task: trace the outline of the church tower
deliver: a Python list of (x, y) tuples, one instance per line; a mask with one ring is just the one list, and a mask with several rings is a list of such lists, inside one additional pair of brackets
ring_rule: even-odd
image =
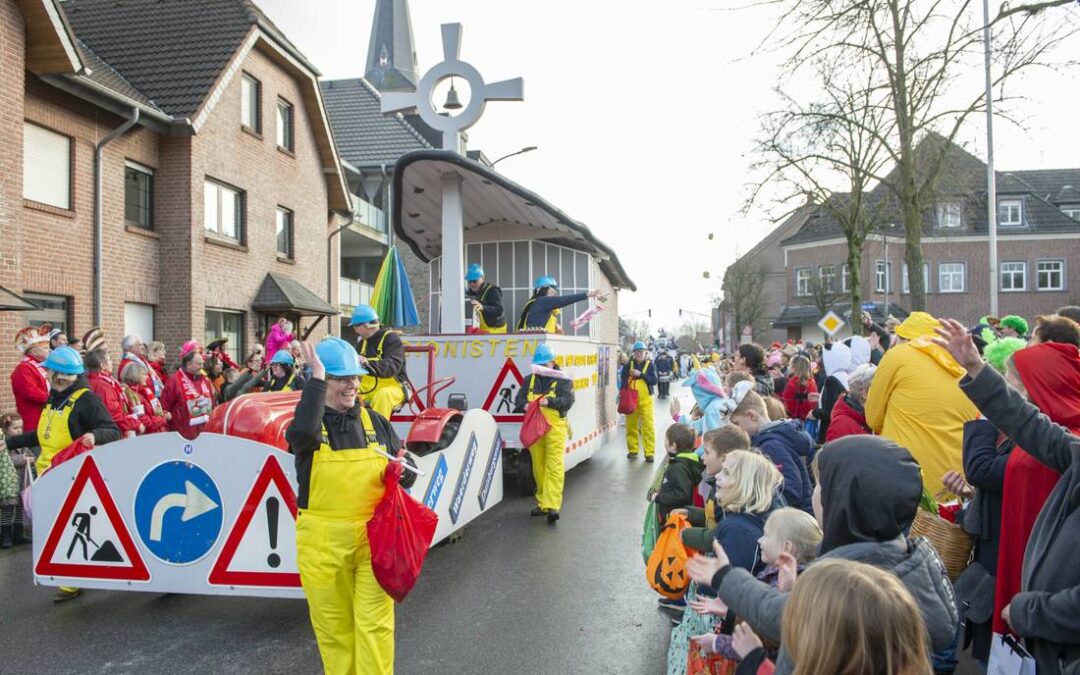
[(381, 92), (392, 91), (414, 91), (418, 82), (417, 61), (407, 0), (377, 0), (371, 32), (366, 66), (365, 79)]

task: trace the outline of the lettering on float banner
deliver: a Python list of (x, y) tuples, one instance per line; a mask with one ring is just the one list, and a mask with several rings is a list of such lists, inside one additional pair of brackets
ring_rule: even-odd
[(424, 505), (434, 511), (436, 507), (443, 488), (448, 470), (447, 462), (444, 455), (440, 454), (430, 483), (423, 499)]
[(492, 445), (488, 460), (483, 482), (478, 497), (481, 510), (485, 509), (490, 490), (495, 478), (499, 458), (502, 453), (502, 442), (501, 433), (497, 431)]
[(465, 493), (473, 468), (478, 446), (478, 442), (475, 433), (471, 433), (465, 457), (449, 510), (452, 523), (457, 524)]
[(440, 358), (470, 358), (474, 359), (499, 357), (504, 359), (509, 358), (531, 357), (535, 352), (538, 341), (522, 339), (492, 340), (470, 339), (423, 342), (406, 342), (407, 346), (426, 346), (434, 347), (436, 355)]

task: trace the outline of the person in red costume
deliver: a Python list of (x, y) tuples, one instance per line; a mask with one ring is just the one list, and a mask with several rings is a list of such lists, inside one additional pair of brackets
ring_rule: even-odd
[(142, 361), (129, 360), (119, 373), (124, 389), (124, 393), (130, 407), (144, 428), (143, 434), (157, 433), (167, 430), (170, 414), (166, 412), (155, 394), (154, 386), (150, 382), (149, 369)]
[[(994, 603), (993, 632), (1001, 634), (1012, 633), (1001, 613), (1021, 591), (1023, 563), (1027, 544), (1037, 517), (1060, 477), (1058, 472), (1044, 465), (1019, 446), (1010, 453), (1006, 468), (1002, 499), (1002, 522)], [(1006, 381), (1023, 394), (1055, 423), (1067, 428), (1074, 434), (1080, 434), (1080, 352), (1074, 344), (1042, 343), (1017, 351), (1006, 364)]]
[(110, 416), (125, 437), (132, 437), (145, 431), (124, 393), (122, 384), (112, 376), (112, 362), (105, 339), (100, 327), (94, 327), (82, 338), (87, 350), (83, 357), (89, 388), (102, 401)]
[(121, 376), (126, 366), (135, 360), (147, 368), (155, 396), (160, 396), (163, 390), (165, 378), (160, 376), (157, 371), (152, 369), (148, 360), (147, 346), (139, 335), (131, 334), (124, 337), (121, 343), (123, 355), (116, 373), (117, 377)]
[(166, 346), (161, 341), (155, 341), (150, 343), (146, 360), (151, 369), (155, 372), (160, 380), (164, 383), (168, 378), (168, 374), (165, 367), (166, 357)]
[(202, 348), (193, 340), (184, 344), (181, 353), (181, 366), (167, 381), (161, 400), (163, 407), (171, 416), (168, 429), (177, 432), (189, 440), (196, 438), (206, 426), (214, 403), (212, 388), (206, 376), (202, 373), (203, 363)]
[(11, 385), (16, 404), (16, 408), (24, 423), (24, 428), (27, 433), (36, 430), (39, 418), (48, 399), (50, 390), (46, 373), (42, 364), (50, 353), (49, 342), (49, 335), (52, 329), (48, 323), (40, 326), (23, 328), (16, 335), (15, 341), (16, 347), (23, 358), (11, 374)]

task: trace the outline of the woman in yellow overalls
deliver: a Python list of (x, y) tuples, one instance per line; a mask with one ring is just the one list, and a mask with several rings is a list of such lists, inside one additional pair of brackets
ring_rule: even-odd
[[(550, 426), (550, 430), (528, 449), (531, 457), (533, 474), (537, 487), (536, 491), (537, 507), (532, 510), (531, 516), (547, 516), (548, 523), (552, 524), (559, 520), (562, 502), (565, 470), (564, 456), (568, 435), (566, 416), (575, 401), (572, 383), (569, 378), (555, 377), (533, 373), (527, 378), (524, 386), (517, 392), (516, 403), (518, 409), (524, 409), (527, 403), (539, 399), (542, 413)], [(552, 348), (546, 344), (539, 344), (534, 354), (533, 364), (559, 372)]]
[[(325, 672), (329, 675), (392, 675), (394, 668), (394, 602), (377, 583), (372, 568), (366, 526), (385, 491), (383, 477), (389, 461), (376, 450), (397, 454), (400, 443), (386, 418), (358, 403), (358, 379), (366, 373), (354, 348), (342, 339), (330, 337), (313, 347), (305, 342), (300, 346), (313, 374), (304, 389), (286, 438), (295, 457), (298, 486), (297, 562)], [(416, 477), (406, 470), (400, 483), (408, 488)]]
[(635, 411), (626, 417), (628, 459), (637, 458), (641, 445), (644, 450), (645, 461), (651, 464), (654, 460), (655, 438), (654, 409), (652, 391), (657, 382), (656, 368), (648, 358), (645, 344), (639, 340), (632, 347), (632, 357), (623, 366), (620, 373), (619, 385), (620, 391), (627, 386), (628, 377), (634, 389), (638, 392), (638, 405)]
[[(79, 439), (85, 447), (91, 448), (121, 439), (121, 433), (102, 401), (90, 390), (84, 374), (83, 360), (77, 351), (66, 345), (53, 350), (44, 363), (50, 387), (49, 398), (40, 418), (37, 429), (29, 429), (23, 434), (6, 439), (7, 448), (27, 448), (40, 445), (41, 451), (35, 465), (38, 476), (49, 470), (55, 456)], [(53, 600), (59, 603), (81, 595), (81, 589), (60, 586)]]
[(370, 305), (360, 304), (355, 307), (350, 324), (360, 339), (359, 346), (360, 364), (367, 371), (360, 383), (360, 396), (371, 408), (387, 419), (405, 402), (405, 391), (403, 383), (405, 364), (404, 344), (397, 332), (381, 326), (377, 312)]
[(561, 333), (562, 329), (560, 324), (561, 308), (595, 297), (602, 302), (606, 301), (607, 296), (600, 290), (590, 290), (586, 292), (562, 296), (558, 295), (558, 283), (552, 276), (543, 276), (534, 281), (534, 294), (523, 306), (517, 325), (517, 331), (544, 332), (551, 334)]
[(478, 264), (473, 263), (468, 269), (465, 279), (467, 283), (466, 297), (471, 300), (474, 313), (478, 320), (477, 330), (485, 334), (507, 334), (507, 324), (504, 312), (502, 298), (502, 290), (498, 286), (486, 282), (484, 269)]

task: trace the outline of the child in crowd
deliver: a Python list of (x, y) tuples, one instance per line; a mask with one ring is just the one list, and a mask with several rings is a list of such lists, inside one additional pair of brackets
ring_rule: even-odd
[(666, 521), (668, 515), (674, 509), (684, 509), (692, 505), (695, 492), (702, 476), (703, 465), (695, 450), (696, 435), (693, 428), (685, 424), (672, 424), (665, 433), (665, 446), (668, 457), (667, 466), (658, 491), (652, 496), (657, 505), (661, 521)]
[(812, 488), (805, 461), (812, 449), (812, 441), (797, 421), (789, 420), (772, 421), (764, 399), (754, 391), (745, 392), (741, 389), (736, 393), (743, 394), (731, 416), (731, 422), (750, 434), (752, 445), (760, 449), (780, 470), (783, 476), (783, 495), (787, 505), (796, 507), (807, 512), (811, 512), (811, 496)]
[[(21, 493), (26, 486), (26, 464), (33, 465), (34, 457), (28, 450), (16, 449), (8, 450), (0, 441), (0, 548), (10, 548), (11, 546), (30, 543), (29, 533), (24, 527)], [(23, 420), (17, 413), (7, 413), (0, 418), (4, 438), (23, 434)]]
[(783, 392), (783, 399), (789, 417), (793, 419), (805, 420), (816, 406), (818, 390), (812, 376), (810, 360), (805, 356), (800, 354), (795, 356), (791, 362), (791, 375)]
[(726, 455), (735, 450), (750, 450), (750, 436), (733, 424), (707, 432), (703, 438), (703, 454), (702, 459), (704, 467), (703, 479), (700, 485), (704, 499), (705, 508), (696, 508), (692, 507), (687, 510), (687, 518), (692, 527), (701, 527), (710, 530), (716, 527), (718, 516), (716, 508), (716, 478), (722, 469)]
[[(822, 539), (822, 529), (813, 516), (797, 509), (786, 507), (775, 510), (765, 523), (763, 534), (759, 540), (762, 562), (768, 566), (758, 575), (758, 579), (784, 592), (790, 591), (796, 577), (815, 556)], [(732, 647), (732, 636), (715, 632), (694, 637), (693, 641), (708, 652), (716, 652), (733, 661), (741, 659)], [(720, 599), (701, 597), (692, 604), (692, 608), (699, 613), (725, 617), (728, 613), (728, 608)], [(776, 658), (775, 651), (770, 657)]]
[(774, 396), (764, 397), (767, 412), (771, 421), (783, 421), (789, 418), (785, 405), (782, 401)]

